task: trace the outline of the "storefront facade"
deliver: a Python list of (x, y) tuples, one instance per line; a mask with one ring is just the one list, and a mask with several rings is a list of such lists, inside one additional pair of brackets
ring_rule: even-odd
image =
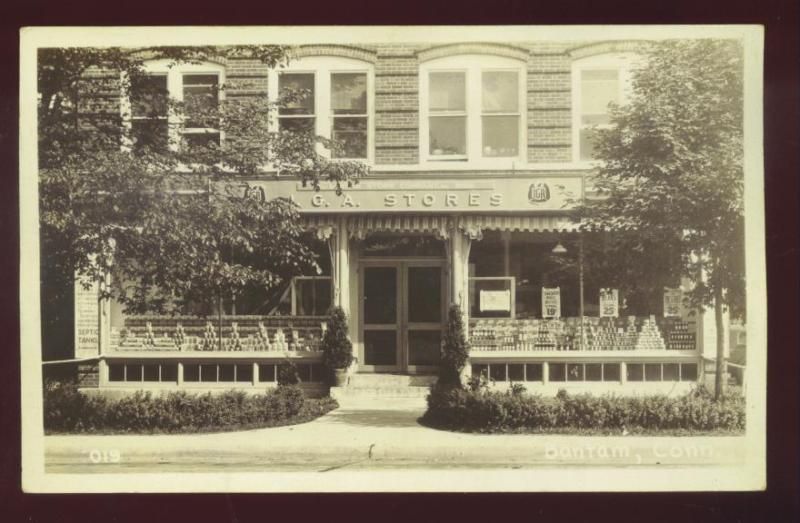
[[(96, 375), (89, 370), (85, 385), (109, 389), (260, 389), (277, 381), (278, 366), (288, 358), (296, 363), (303, 383), (322, 388), (319, 345), (327, 307), (338, 304), (347, 312), (356, 360), (351, 373), (430, 375), (436, 371), (448, 306), (457, 303), (463, 312), (471, 347), (468, 373), (488, 375), (498, 387), (521, 382), (531, 391), (554, 392), (561, 388), (599, 392), (672, 391), (689, 388), (702, 379), (704, 340), (713, 338), (706, 316), (671, 303), (655, 310), (626, 310), (622, 299), (601, 282), (584, 282), (583, 241), (571, 210), (584, 198), (591, 197), (591, 126), (606, 124), (608, 102), (622, 102), (637, 42), (528, 43), (520, 44), (455, 42), (450, 44), (301, 45), (293, 65), (279, 74), (244, 63), (228, 62), (223, 71), (232, 96), (237, 77), (258, 78), (268, 91), (279, 91), (285, 83), (311, 90), (315, 102), (278, 117), (279, 125), (305, 125), (347, 143), (346, 156), (369, 163), (370, 175), (340, 194), (324, 183), (319, 190), (268, 172), (243, 184), (243, 189), (263, 198), (288, 197), (297, 203), (307, 229), (314, 233), (329, 261), (324, 274), (299, 277), (289, 284), (280, 303), (269, 310), (229, 311), (223, 318), (124, 316), (110, 302), (91, 309), (91, 292), (76, 289), (76, 298), (90, 304), (76, 320), (76, 357), (99, 356)], [(101, 319), (95, 333), (84, 325), (93, 314)]]

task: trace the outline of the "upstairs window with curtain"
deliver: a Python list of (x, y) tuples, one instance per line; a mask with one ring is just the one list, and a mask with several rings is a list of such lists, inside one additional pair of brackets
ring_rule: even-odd
[(339, 143), (340, 149), (333, 151), (333, 158), (345, 158), (362, 159), (367, 157), (368, 125), (367, 100), (367, 73), (331, 73), (331, 80), (332, 139)]
[(130, 110), (130, 137), (134, 150), (140, 150), (151, 149), (158, 150), (167, 148), (169, 136), (167, 74), (153, 74), (134, 79), (131, 83)]
[(431, 72), (429, 76), (429, 153), (432, 157), (459, 159), (465, 159), (467, 152), (467, 117), (466, 94), (466, 72)]

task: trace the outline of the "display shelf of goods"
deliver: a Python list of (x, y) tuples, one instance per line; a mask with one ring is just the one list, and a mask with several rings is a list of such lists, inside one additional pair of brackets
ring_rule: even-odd
[(696, 340), (695, 333), (690, 331), (688, 322), (680, 320), (674, 320), (668, 322), (665, 326), (665, 331), (667, 342), (667, 349), (672, 350), (679, 350), (690, 351), (696, 349)]
[(679, 323), (664, 328), (669, 338), (664, 337), (654, 315), (644, 319), (630, 316), (622, 319), (587, 317), (583, 319), (583, 343), (581, 339), (581, 320), (577, 318), (545, 319), (483, 319), (475, 321), (472, 326), (470, 342), (473, 351), (517, 351), (524, 352), (581, 350), (594, 351), (625, 351), (642, 350), (646, 351), (688, 347), (694, 343), (694, 336), (688, 332), (688, 327)]

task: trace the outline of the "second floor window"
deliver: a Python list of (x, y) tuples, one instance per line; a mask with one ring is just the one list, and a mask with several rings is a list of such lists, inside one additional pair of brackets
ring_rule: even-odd
[(313, 133), (333, 140), (338, 145), (329, 153), (332, 158), (367, 160), (371, 155), (370, 87), (371, 83), (370, 71), (365, 65), (357, 61), (320, 57), (299, 59), (294, 65), (294, 70), (278, 72), (277, 77), (277, 90), (282, 101), (278, 111), (278, 128), (284, 131)]
[(595, 155), (594, 136), (598, 129), (608, 128), (611, 124), (610, 109), (612, 105), (623, 105), (627, 100), (631, 78), (631, 72), (635, 55), (628, 53), (623, 54), (601, 55), (589, 57), (576, 62), (573, 67), (573, 103), (576, 109), (574, 113), (574, 135), (575, 161), (591, 161)]
[[(221, 97), (221, 87), (223, 72), (221, 66), (209, 64), (174, 65), (170, 68), (166, 61), (148, 64), (148, 73), (131, 80), (130, 97), (123, 99), (122, 108), (123, 117), (128, 126), (130, 146), (136, 149), (169, 147), (173, 149), (180, 147), (190, 148), (211, 143), (219, 145), (221, 140), (216, 111)], [(170, 101), (176, 102), (180, 109), (171, 105)]]
[(524, 66), (513, 60), (496, 57), (480, 56), (459, 56), (446, 58), (423, 64), (421, 72), (423, 127), (421, 131), (421, 146), (423, 158), (434, 161), (495, 161), (502, 158), (516, 160), (523, 156), (524, 121), (523, 116), (522, 87)]

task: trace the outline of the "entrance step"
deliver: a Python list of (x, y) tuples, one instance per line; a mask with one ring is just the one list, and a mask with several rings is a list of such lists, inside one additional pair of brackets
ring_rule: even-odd
[(428, 395), (430, 385), (436, 381), (436, 376), (422, 375), (418, 376), (394, 374), (356, 374), (349, 377), (347, 385), (340, 387), (331, 387), (330, 396), (338, 400), (348, 400), (377, 398), (418, 398), (423, 399)]

